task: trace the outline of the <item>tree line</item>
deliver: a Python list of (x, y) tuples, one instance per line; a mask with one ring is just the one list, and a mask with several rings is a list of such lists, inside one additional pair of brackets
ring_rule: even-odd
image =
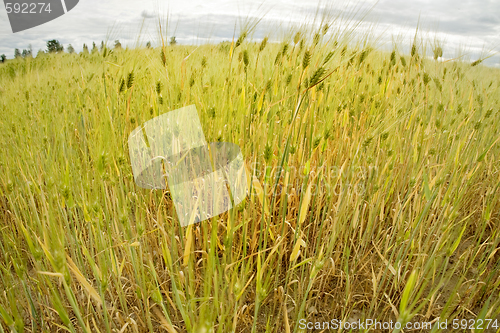
[[(47, 41), (46, 46), (46, 50), (39, 49), (37, 56), (47, 53), (60, 53), (64, 52), (64, 47), (62, 43), (55, 39)], [(23, 58), (32, 57), (33, 53), (31, 45), (29, 45), (28, 49), (24, 49), (21, 51), (17, 47), (14, 51), (14, 58)], [(97, 46), (95, 42), (93, 42), (92, 48), (90, 51), (87, 45), (83, 43), (83, 53), (94, 53), (102, 50), (106, 47), (104, 41), (101, 41), (100, 50)], [(119, 40), (114, 40), (114, 49), (118, 50), (122, 48), (122, 46)], [(171, 36), (169, 44), (172, 45), (176, 45), (177, 41), (175, 36)], [(75, 50), (70, 43), (67, 48), (67, 53), (75, 53)], [(7, 59), (6, 55), (2, 54), (0, 57), (0, 63), (4, 63)], [(151, 42), (147, 42), (146, 47), (151, 49)]]

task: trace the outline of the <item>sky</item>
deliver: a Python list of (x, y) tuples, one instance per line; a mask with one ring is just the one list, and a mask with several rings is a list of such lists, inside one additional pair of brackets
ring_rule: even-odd
[(301, 25), (320, 21), (322, 10), (327, 9), (333, 18), (345, 18), (336, 22), (338, 29), (356, 29), (360, 36), (370, 32), (380, 48), (392, 49), (395, 42), (402, 51), (408, 50), (418, 27), (419, 37), (426, 41), (428, 50), (435, 41), (440, 43), (444, 52), (443, 57), (449, 59), (463, 56), (465, 60), (473, 61), (491, 55), (484, 63), (490, 66), (500, 67), (500, 56), (495, 53), (500, 51), (500, 0), (484, 0), (479, 1), (467, 0), (378, 0), (354, 1), (312, 0), (305, 1), (291, 0), (202, 0), (170, 1), (148, 0), (141, 1), (121, 0), (80, 0), (77, 6), (63, 16), (37, 27), (16, 33), (12, 33), (5, 8), (0, 9), (0, 52), (12, 59), (15, 48), (26, 49), (31, 45), (34, 55), (40, 49), (45, 49), (47, 40), (57, 39), (66, 47), (70, 44), (79, 52), (85, 42), (90, 47), (94, 41), (98, 46), (103, 40), (112, 46), (115, 40), (120, 40), (122, 46), (134, 47), (150, 41), (154, 46), (159, 44), (158, 20), (162, 20), (164, 33), (169, 38), (174, 35), (179, 43), (188, 44), (217, 43), (224, 40), (230, 40), (236, 32), (236, 36), (245, 22), (259, 22), (252, 38), (258, 40), (270, 34), (270, 39), (278, 41), (284, 38), (288, 25)]

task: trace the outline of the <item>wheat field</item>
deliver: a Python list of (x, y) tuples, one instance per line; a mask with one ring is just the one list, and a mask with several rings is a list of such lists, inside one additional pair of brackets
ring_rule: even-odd
[[(229, 42), (197, 46), (160, 44), (157, 48), (110, 49), (78, 54), (47, 54), (34, 58), (10, 60), (0, 66), (0, 282), (0, 332), (306, 332), (301, 322), (352, 321), (370, 319), (398, 322), (500, 319), (500, 213), (500, 71), (463, 60), (434, 60), (425, 45), (416, 38), (410, 53), (380, 50), (367, 38), (357, 38), (324, 22), (317, 29), (290, 31), (282, 41), (253, 41), (246, 30)], [(127, 138), (133, 129), (162, 113), (195, 104), (208, 142), (233, 142), (242, 148), (249, 187), (246, 201), (226, 213), (184, 228), (180, 227), (169, 191), (140, 189), (133, 181)]]

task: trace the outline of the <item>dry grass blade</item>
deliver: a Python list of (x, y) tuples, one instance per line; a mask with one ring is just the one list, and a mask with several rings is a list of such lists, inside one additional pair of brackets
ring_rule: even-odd
[(69, 268), (79, 282), (87, 293), (96, 303), (100, 308), (102, 306), (102, 302), (101, 298), (98, 293), (83, 275), (71, 258), (67, 254), (66, 259)]

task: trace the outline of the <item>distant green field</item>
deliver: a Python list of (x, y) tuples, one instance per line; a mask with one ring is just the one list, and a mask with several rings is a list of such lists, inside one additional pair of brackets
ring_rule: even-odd
[[(235, 42), (199, 46), (164, 46), (152, 49), (103, 50), (88, 54), (52, 54), (34, 58), (11, 60), (0, 67), (0, 332), (286, 332), (311, 331), (301, 323), (310, 322), (372, 320), (400, 322), (434, 322), (441, 318), (451, 331), (453, 319), (498, 319), (488, 331), (500, 328), (500, 71), (456, 60), (445, 62), (425, 56), (422, 45), (415, 43), (411, 54), (379, 51), (368, 42), (354, 44), (349, 35), (324, 27), (310, 33), (290, 31), (290, 38), (280, 43), (252, 43), (244, 33)], [(155, 116), (192, 104), (196, 105), (207, 141), (236, 142), (245, 157), (250, 190), (248, 198), (234, 210), (181, 229), (168, 191), (142, 189), (135, 185), (130, 164), (127, 139), (133, 129)]]

